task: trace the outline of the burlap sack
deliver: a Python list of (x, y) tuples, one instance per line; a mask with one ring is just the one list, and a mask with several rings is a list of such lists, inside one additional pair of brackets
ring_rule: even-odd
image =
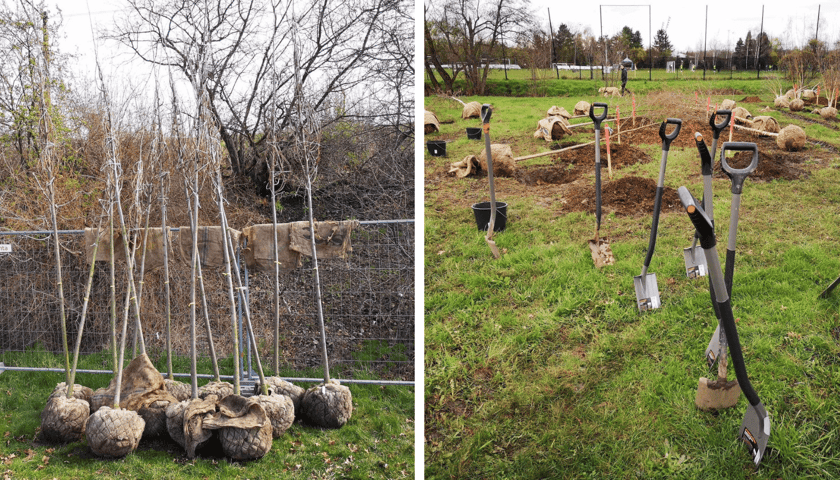
[(790, 103), (789, 107), (790, 111), (795, 112), (802, 111), (804, 107), (804, 102), (800, 99), (796, 98), (798, 99), (793, 99)]
[(816, 103), (816, 93), (814, 90), (806, 89), (801, 91), (800, 99), (806, 104), (810, 105)]
[(166, 416), (165, 411), (172, 403), (178, 403), (165, 400), (158, 400), (146, 407), (141, 407), (138, 411), (138, 413), (145, 423), (144, 430), (142, 436), (144, 438), (152, 438), (160, 436), (167, 432)]
[(115, 410), (106, 406), (91, 414), (86, 424), (85, 431), (88, 443), (94, 454), (105, 457), (122, 457), (132, 452), (137, 448), (145, 426), (145, 422), (136, 412), (123, 409)]
[[(244, 228), (241, 233), (246, 245), (242, 250), (242, 255), (248, 268), (253, 270), (274, 272), (274, 237), (272, 224), (260, 224)], [(281, 272), (288, 272), (300, 266), (301, 262), (300, 252), (290, 249), (291, 233), (291, 223), (277, 224), (278, 260)]]
[[(79, 384), (74, 384), (73, 393), (73, 397), (89, 403), (94, 391), (91, 388), (83, 386)], [(57, 396), (66, 396), (67, 392), (66, 382), (60, 382), (54, 389), (48, 398), (48, 400)]]
[(218, 402), (218, 411), (214, 414), (204, 416), (202, 425), (205, 430), (219, 430), (219, 439), (226, 455), (235, 460), (246, 460), (260, 458), (268, 452), (272, 444), (272, 428), (271, 423), (264, 409), (254, 397), (247, 398), (239, 395), (230, 395)]
[(719, 107), (719, 109), (727, 110), (731, 110), (735, 108), (736, 106), (736, 102), (730, 99), (724, 99), (721, 103)]
[[(124, 409), (136, 411), (160, 400), (174, 403), (178, 400), (165, 389), (163, 377), (154, 367), (147, 355), (141, 354), (130, 363), (122, 372), (120, 407)], [(114, 397), (116, 392), (116, 375), (110, 382), (108, 387), (95, 391), (91, 399), (92, 406), (96, 406), (96, 412), (102, 406), (113, 406)]]
[[(202, 266), (209, 266), (213, 267), (224, 266), (224, 255), (223, 232), (221, 227), (217, 226), (200, 226), (198, 229), (198, 250)], [(173, 250), (176, 254), (177, 259), (182, 262), (190, 266), (192, 251), (192, 235), (190, 227), (181, 227), (177, 236), (172, 235), (172, 240)], [(239, 244), (241, 232), (230, 228), (231, 237), (234, 247), (234, 251)]]
[(462, 112), (462, 119), (475, 118), (479, 118), (482, 105), (478, 101), (474, 101), (466, 104), (465, 105)]
[[(108, 229), (99, 230), (94, 228), (84, 228), (84, 241), (86, 257), (86, 263), (94, 262), (93, 254), (94, 246), (97, 240), (97, 235), (99, 238), (99, 244), (97, 249), (95, 261), (110, 262), (110, 233)], [(125, 262), (125, 251), (121, 233), (118, 233), (118, 229), (114, 229), (114, 259), (118, 262)]]
[(796, 96), (793, 89), (789, 89), (785, 94), (784, 96), (788, 98), (788, 100), (792, 100), (797, 97)]
[(469, 175), (476, 173), (480, 166), (477, 158), (473, 155), (467, 155), (463, 160), (452, 163), (448, 172), (450, 174), (454, 173), (457, 178), (463, 178)]
[[(155, 228), (149, 228), (145, 253), (145, 270), (155, 269), (163, 266), (165, 258), (164, 253), (164, 237), (162, 228), (159, 227)], [(143, 242), (146, 235), (145, 230), (138, 232), (138, 247), (136, 257), (139, 266), (144, 254), (143, 248), (144, 244)], [(167, 226), (167, 242), (170, 246), (170, 253), (171, 251), (172, 233)]]
[(600, 88), (599, 89), (599, 93), (603, 93), (605, 97), (614, 96), (621, 96), (620, 89), (616, 87), (602, 87)]
[(777, 108), (789, 108), (790, 104), (790, 101), (787, 96), (779, 96), (774, 99), (774, 106)]
[(552, 106), (547, 112), (547, 117), (558, 116), (562, 117), (566, 119), (570, 119), (572, 115), (563, 107)]
[(585, 101), (580, 101), (575, 104), (574, 109), (574, 116), (583, 115), (589, 115), (590, 104)]
[(291, 398), (285, 395), (257, 395), (253, 397), (264, 409), (271, 425), (273, 438), (280, 438), (295, 420), (295, 410), (293, 402)]
[(424, 133), (427, 134), (440, 131), (440, 124), (436, 115), (432, 111), (424, 110)]
[(780, 126), (778, 122), (775, 118), (768, 116), (758, 116), (753, 118), (752, 123), (752, 128), (765, 132), (772, 133), (778, 133), (780, 130)]
[(807, 138), (805, 132), (801, 127), (791, 124), (782, 129), (776, 139), (777, 146), (782, 149), (788, 151), (795, 151), (804, 148)]
[(838, 112), (836, 108), (832, 107), (825, 107), (819, 110), (819, 114), (822, 118), (827, 119), (831, 119), (836, 117)]
[(559, 116), (552, 116), (539, 120), (537, 131), (532, 135), (536, 138), (542, 138), (548, 142), (562, 138), (563, 135), (573, 135), (568, 125), (568, 121), (564, 118)]
[(749, 111), (742, 107), (735, 107), (732, 111), (732, 116), (736, 123), (742, 124), (746, 124), (746, 120), (753, 118)]
[(308, 422), (324, 428), (340, 428), (351, 418), (353, 409), (352, 402), (352, 396), (350, 390), (335, 380), (331, 380), (326, 384), (319, 384), (307, 390), (301, 402), (301, 406), (304, 419)]
[(214, 395), (209, 395), (205, 398), (191, 399), (171, 404), (166, 410), (166, 428), (171, 438), (185, 449), (189, 458), (194, 458), (198, 448), (212, 437), (212, 431), (204, 428), (203, 423), (205, 418), (217, 412), (218, 397)]
[[(491, 144), (491, 151), (493, 166), (493, 172), (495, 176), (502, 177), (511, 177), (515, 175), (517, 166), (513, 159), (511, 147), (506, 144)], [(478, 156), (479, 164), (484, 171), (488, 170), (486, 155), (486, 149), (482, 149), (481, 153)]]
[[(359, 222), (355, 220), (349, 221), (327, 221), (315, 222), (314, 228), (317, 253), (319, 259), (336, 258), (346, 258), (348, 252), (352, 251), (351, 238), (353, 228), (358, 227)], [(290, 249), (306, 256), (312, 256), (311, 235), (309, 221), (291, 223), (290, 240)]]
[(292, 400), (296, 416), (300, 417), (300, 402), (305, 392), (303, 388), (275, 376), (266, 378), (270, 394), (287, 396)]
[(66, 443), (79, 440), (85, 431), (85, 425), (90, 413), (88, 402), (74, 397), (68, 398), (64, 395), (57, 395), (49, 399), (41, 413), (41, 434), (46, 441)]

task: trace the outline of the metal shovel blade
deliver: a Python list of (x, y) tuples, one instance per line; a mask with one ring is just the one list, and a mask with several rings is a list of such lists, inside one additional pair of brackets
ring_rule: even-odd
[(717, 360), (718, 353), (720, 350), (720, 324), (719, 322), (712, 336), (706, 350), (704, 354), (709, 368), (713, 366)]
[(591, 238), (588, 242), (594, 264), (598, 268), (608, 265), (612, 265), (615, 264), (615, 259), (608, 243), (604, 238), (600, 238), (597, 240)]
[(658, 308), (661, 306), (657, 281), (655, 273), (650, 273), (634, 277), (634, 284), (637, 301), (637, 305), (640, 313)]
[(685, 248), (684, 251), (686, 274), (689, 279), (693, 279), (707, 275), (708, 270), (704, 253), (701, 246), (698, 245), (693, 248)]
[(754, 463), (758, 466), (762, 459), (769, 439), (771, 427), (770, 418), (763, 404), (759, 402), (754, 406), (750, 405), (748, 406), (739, 431), (739, 439), (745, 442), (749, 447)]

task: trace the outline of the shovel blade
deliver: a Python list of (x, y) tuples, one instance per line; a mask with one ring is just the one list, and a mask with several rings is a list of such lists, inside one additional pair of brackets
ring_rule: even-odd
[(763, 458), (769, 438), (771, 426), (770, 418), (761, 402), (754, 406), (749, 405), (743, 419), (739, 432), (739, 439), (745, 442), (750, 450), (750, 454), (757, 467)]
[(637, 301), (637, 306), (640, 313), (659, 308), (661, 305), (656, 275), (653, 273), (649, 273), (642, 276), (634, 276), (634, 284)]
[(720, 350), (720, 324), (718, 323), (715, 331), (712, 336), (704, 354), (709, 368), (711, 369), (717, 361)]
[(588, 242), (594, 264), (598, 268), (608, 265), (612, 265), (615, 264), (615, 259), (608, 243), (604, 238), (599, 238), (597, 241), (591, 238)]
[(491, 253), (495, 259), (499, 259), (501, 255), (499, 250), (494, 240), (490, 239), (489, 237), (485, 237), (485, 240), (489, 247), (490, 247)]
[(686, 274), (689, 279), (693, 279), (707, 275), (708, 269), (704, 253), (701, 246), (696, 246), (693, 248), (685, 248), (684, 251)]

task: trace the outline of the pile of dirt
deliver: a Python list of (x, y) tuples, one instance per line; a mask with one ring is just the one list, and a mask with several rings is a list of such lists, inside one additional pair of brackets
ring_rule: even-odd
[[(708, 123), (693, 119), (687, 120), (683, 119), (680, 132), (676, 139), (671, 143), (671, 147), (695, 147), (694, 132), (700, 132), (706, 138), (711, 139), (713, 132)], [(659, 126), (641, 129), (628, 134), (629, 141), (636, 145), (645, 144), (661, 145), (662, 141), (659, 135)], [(625, 122), (622, 120), (622, 130), (631, 128), (629, 123), (625, 126)], [(668, 126), (666, 132), (670, 133), (674, 127)], [(621, 138), (624, 139), (624, 133)], [(661, 124), (660, 120), (657, 125)]]
[[(758, 167), (748, 178), (752, 181), (770, 181), (775, 179), (794, 180), (807, 176), (807, 172), (799, 166), (809, 157), (801, 152), (785, 152), (778, 149), (774, 150), (760, 149)], [(752, 157), (752, 152), (738, 152), (731, 159), (727, 157), (727, 162), (730, 167), (738, 169), (745, 168), (750, 164)], [(721, 178), (726, 178), (719, 161), (714, 168), (714, 176)]]
[(530, 186), (539, 185), (554, 184), (552, 185), (571, 183), (580, 176), (582, 169), (573, 166), (570, 168), (564, 165), (546, 167), (538, 166), (521, 168), (516, 173), (515, 178), (518, 182)]
[[(614, 170), (626, 166), (634, 165), (638, 163), (646, 163), (651, 160), (650, 156), (640, 149), (631, 145), (628, 137), (622, 134), (622, 143), (618, 144), (613, 140), (611, 140), (610, 152), (610, 160)], [(555, 161), (560, 164), (567, 165), (572, 164), (578, 166), (583, 166), (590, 169), (594, 172), (595, 156), (594, 145), (590, 145), (561, 153)], [(600, 157), (603, 169), (607, 169), (607, 155), (606, 144), (602, 143), (600, 151)], [(576, 145), (572, 143), (565, 143), (560, 145), (556, 145), (558, 149)]]
[(739, 101), (741, 102), (748, 103), (761, 103), (762, 101), (760, 97), (754, 96), (748, 96)]
[[(602, 211), (606, 213), (615, 212), (618, 216), (652, 215), (656, 191), (656, 183), (653, 179), (630, 176), (622, 178), (602, 185)], [(580, 211), (595, 213), (595, 193), (594, 184), (585, 185), (570, 189), (564, 199), (565, 200), (563, 208), (565, 212)], [(680, 212), (682, 207), (676, 190), (665, 186), (662, 199), (661, 212)]]

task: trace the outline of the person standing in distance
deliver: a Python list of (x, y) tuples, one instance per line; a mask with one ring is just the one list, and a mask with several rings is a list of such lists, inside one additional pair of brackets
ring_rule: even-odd
[(628, 93), (632, 93), (627, 88), (626, 90), (626, 85), (628, 76), (627, 72), (627, 68), (623, 63), (620, 65), (621, 73), (621, 78), (622, 90), (621, 95), (624, 96), (625, 89)]

